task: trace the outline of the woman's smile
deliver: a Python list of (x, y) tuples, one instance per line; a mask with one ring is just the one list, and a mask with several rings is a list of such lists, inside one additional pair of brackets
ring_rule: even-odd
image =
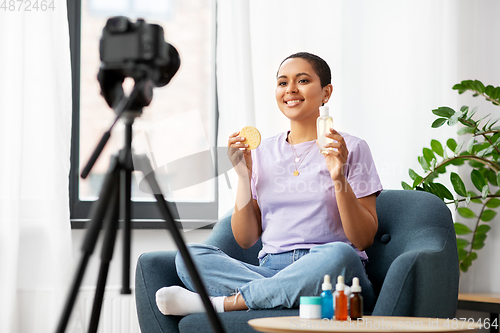
[(291, 99), (287, 100), (285, 98), (285, 104), (289, 107), (294, 107), (298, 105), (302, 102), (304, 101), (304, 99), (300, 99), (296, 98), (295, 99)]

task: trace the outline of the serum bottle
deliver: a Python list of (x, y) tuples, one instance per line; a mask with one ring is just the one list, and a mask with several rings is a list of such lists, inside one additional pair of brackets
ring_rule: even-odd
[(344, 292), (345, 289), (344, 278), (343, 276), (339, 275), (337, 280), (336, 289), (337, 293), (338, 293), (335, 298), (335, 319), (338, 320), (347, 320), (348, 314), (347, 301), (347, 297)]
[(350, 306), (350, 318), (353, 319), (357, 319), (362, 318), (363, 314), (363, 299), (360, 293), (361, 293), (361, 287), (359, 284), (359, 279), (355, 276), (352, 281), (351, 293), (349, 301)]
[(333, 120), (329, 113), (329, 108), (330, 107), (326, 106), (319, 107), (320, 115), (317, 119), (317, 132), (318, 144), (321, 154), (327, 154), (327, 148), (323, 148), (325, 144), (333, 142), (333, 139), (325, 137), (325, 134), (330, 133), (330, 130), (333, 126)]
[(324, 281), (322, 285), (322, 289), (323, 291), (321, 294), (321, 315), (323, 319), (332, 319), (333, 317), (333, 305), (332, 286), (329, 275), (325, 275), (324, 277)]

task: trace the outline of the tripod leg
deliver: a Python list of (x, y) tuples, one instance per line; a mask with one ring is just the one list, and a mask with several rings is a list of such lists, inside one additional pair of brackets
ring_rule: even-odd
[(130, 273), (131, 251), (131, 212), (132, 208), (131, 201), (131, 188), (132, 184), (131, 175), (133, 169), (132, 152), (132, 123), (127, 123), (125, 127), (126, 145), (126, 149), (122, 149), (123, 155), (121, 158), (121, 163), (124, 167), (121, 172), (120, 178), (122, 191), (120, 199), (123, 210), (123, 249), (122, 272), (122, 285), (121, 294), (131, 294), (132, 292), (130, 288)]
[(161, 213), (166, 222), (167, 229), (169, 229), (191, 277), (196, 290), (201, 297), (212, 326), (215, 332), (220, 333), (224, 332), (222, 325), (211, 303), (203, 283), (184, 241), (179, 231), (176, 227), (174, 219), (167, 205), (163, 195), (155, 177), (149, 161), (145, 155), (136, 156), (135, 160), (139, 170), (144, 173), (147, 181), (151, 188), (159, 207)]
[(111, 161), (110, 167), (105, 177), (98, 201), (94, 203), (90, 215), (92, 220), (88, 223), (86, 235), (81, 248), (82, 256), (72, 284), (59, 322), (56, 331), (57, 333), (61, 333), (65, 332), (68, 323), (77, 298), (78, 292), (86, 270), (89, 259), (93, 252), (100, 231), (102, 227), (102, 222), (117, 179), (117, 158), (113, 157)]
[(97, 332), (104, 294), (110, 263), (112, 259), (118, 226), (119, 208), (119, 186), (116, 186), (116, 188), (110, 203), (107, 218), (106, 230), (101, 252), (101, 262), (97, 284), (88, 332), (93, 333)]

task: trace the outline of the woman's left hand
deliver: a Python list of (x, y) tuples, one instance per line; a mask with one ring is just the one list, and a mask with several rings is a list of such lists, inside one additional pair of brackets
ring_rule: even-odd
[(326, 133), (326, 137), (334, 140), (333, 142), (325, 145), (328, 149), (326, 154), (324, 154), (327, 167), (330, 173), (332, 180), (337, 181), (343, 180), (344, 176), (344, 167), (347, 161), (348, 156), (349, 152), (344, 139), (338, 132), (331, 128), (330, 133)]

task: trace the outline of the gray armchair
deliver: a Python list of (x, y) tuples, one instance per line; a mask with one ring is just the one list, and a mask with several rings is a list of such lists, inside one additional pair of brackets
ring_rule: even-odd
[[(365, 267), (376, 292), (377, 300), (371, 315), (453, 318), (457, 307), (459, 273), (455, 231), (450, 211), (440, 199), (426, 192), (395, 190), (385, 190), (377, 197), (377, 210), (379, 221), (379, 227), (373, 245), (366, 251), (369, 257), (369, 262)], [(175, 260), (176, 251), (144, 253), (139, 259), (136, 272), (136, 303), (141, 333), (176, 332), (206, 332), (211, 331), (210, 323), (205, 313), (195, 314), (184, 317), (165, 316), (156, 308), (155, 293), (160, 287), (183, 284), (176, 275)], [(215, 226), (205, 243), (216, 246), (232, 257), (258, 265), (257, 254), (261, 247), (260, 241), (248, 250), (244, 250), (235, 242), (230, 225), (230, 212), (215, 225)], [(218, 314), (226, 332), (255, 332), (246, 322), (251, 319), (262, 317), (289, 316), (298, 316), (298, 309), (271, 309), (273, 310), (240, 311)]]

